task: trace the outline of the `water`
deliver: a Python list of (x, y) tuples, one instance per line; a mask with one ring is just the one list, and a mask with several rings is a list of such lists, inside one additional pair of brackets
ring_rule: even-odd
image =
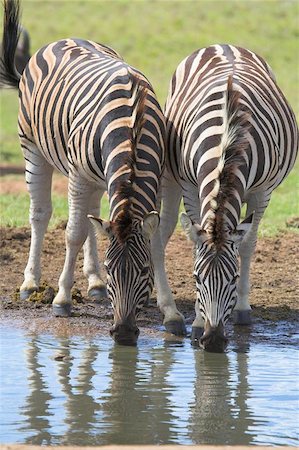
[(289, 445), (298, 446), (299, 403), (298, 394), (299, 351), (293, 344), (288, 347), (256, 342), (248, 345), (245, 352), (231, 345), (226, 354), (210, 354), (191, 347), (188, 338), (181, 342), (169, 342), (153, 338), (140, 338), (137, 348), (115, 346), (111, 339), (78, 337), (59, 338), (49, 334), (32, 335), (18, 329), (2, 327), (0, 331), (1, 349), (1, 420), (0, 443), (14, 443), (65, 445), (159, 444)]

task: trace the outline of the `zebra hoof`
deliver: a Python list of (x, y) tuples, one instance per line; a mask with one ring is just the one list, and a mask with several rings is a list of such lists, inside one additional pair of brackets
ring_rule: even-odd
[(52, 304), (52, 311), (54, 316), (57, 317), (69, 317), (71, 316), (71, 312), (72, 306), (70, 303), (66, 303), (62, 304)]
[(88, 291), (88, 297), (95, 301), (96, 302), (100, 302), (104, 299), (107, 299), (108, 297), (107, 291), (105, 287), (96, 287), (98, 288), (93, 288)]
[(233, 311), (233, 323), (236, 325), (250, 325), (252, 322), (251, 314), (251, 310), (237, 310)]
[(191, 335), (191, 344), (195, 346), (199, 346), (199, 342), (204, 332), (204, 328), (200, 327), (194, 327), (193, 325)]
[(184, 321), (178, 321), (174, 320), (164, 323), (164, 324), (166, 331), (173, 334), (177, 336), (185, 336), (187, 333)]
[(20, 300), (27, 300), (30, 296), (33, 293), (38, 291), (38, 288), (33, 288), (31, 289), (23, 290), (19, 292)]

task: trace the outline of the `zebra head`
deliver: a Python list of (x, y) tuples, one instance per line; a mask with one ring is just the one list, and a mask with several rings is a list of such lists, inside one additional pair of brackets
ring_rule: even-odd
[(148, 299), (152, 291), (154, 282), (154, 272), (151, 254), (150, 243), (151, 239), (159, 224), (159, 215), (156, 211), (152, 211), (144, 217), (142, 221), (138, 220), (134, 220), (129, 234), (124, 241), (119, 240), (113, 222), (101, 220), (89, 215), (89, 218), (99, 233), (106, 235), (109, 239), (109, 245), (106, 252), (106, 258), (104, 263), (107, 273), (107, 287), (108, 295), (112, 305), (114, 313), (114, 325), (109, 332), (116, 342), (125, 345), (135, 345), (139, 334), (139, 330), (136, 324), (136, 315), (143, 305)]
[(233, 230), (226, 232), (222, 239), (221, 246), (217, 246), (209, 232), (201, 228), (199, 224), (193, 223), (186, 214), (181, 214), (181, 223), (189, 239), (193, 241), (194, 245), (194, 275), (196, 282), (198, 308), (204, 321), (204, 333), (199, 342), (200, 346), (209, 351), (220, 352), (224, 351), (227, 344), (227, 339), (224, 331), (225, 325), (232, 312), (237, 301), (237, 283), (239, 276), (239, 253), (238, 248), (245, 235), (250, 229), (253, 215), (246, 219)]

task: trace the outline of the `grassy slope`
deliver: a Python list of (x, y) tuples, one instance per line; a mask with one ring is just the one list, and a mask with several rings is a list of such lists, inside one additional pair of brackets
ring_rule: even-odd
[[(222, 43), (227, 42), (250, 48), (265, 58), (272, 67), (282, 90), (293, 106), (297, 117), (299, 116), (299, 78), (296, 54), (298, 55), (298, 29), (299, 3), (294, 1), (152, 1), (35, 1), (23, 0), (23, 24), (30, 31), (33, 51), (51, 41), (65, 37), (74, 36), (91, 39), (108, 44), (120, 52), (126, 61), (142, 70), (151, 81), (162, 105), (166, 97), (169, 80), (178, 63), (186, 56), (197, 48), (218, 42)], [(17, 139), (16, 125), (17, 109), (17, 92), (5, 90), (0, 93), (1, 149), (2, 162), (18, 163), (22, 161)], [(276, 230), (287, 217), (298, 213), (295, 196), (289, 194), (294, 190), (299, 167), (297, 164), (297, 170), (274, 194), (264, 222), (267, 233)], [(20, 210), (25, 209), (20, 205)]]

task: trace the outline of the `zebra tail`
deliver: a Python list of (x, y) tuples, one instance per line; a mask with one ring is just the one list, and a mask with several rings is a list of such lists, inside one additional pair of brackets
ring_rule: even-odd
[(21, 27), (20, 28), (20, 33), (22, 36), (21, 43), (19, 43), (19, 47), (23, 54), (29, 57), (30, 57), (30, 37), (28, 32), (25, 28)]
[(20, 24), (20, 7), (19, 0), (4, 0), (4, 20), (2, 44), (2, 52), (0, 70), (1, 84), (15, 88), (18, 88), (19, 83), (21, 76), (16, 69), (14, 61), (16, 49), (17, 47), (21, 29)]

